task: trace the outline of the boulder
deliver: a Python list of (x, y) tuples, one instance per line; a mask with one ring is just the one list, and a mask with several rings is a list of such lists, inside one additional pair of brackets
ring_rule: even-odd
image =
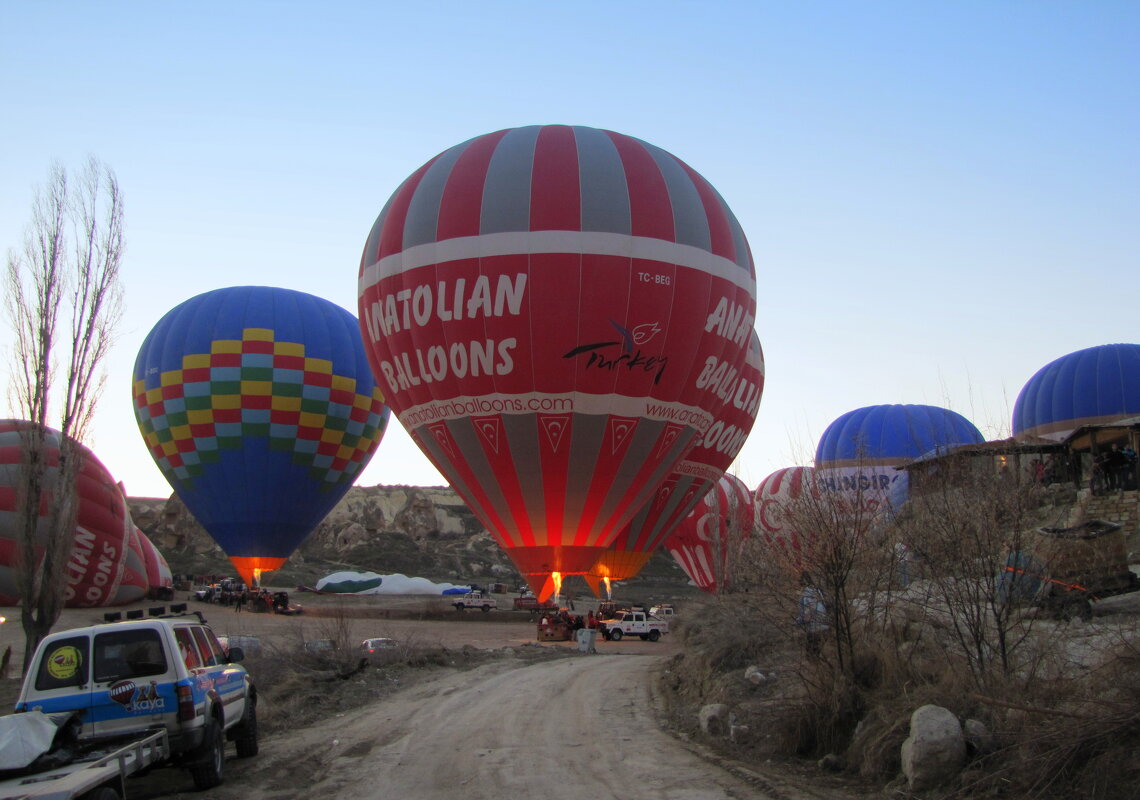
[(765, 682), (769, 679), (760, 667), (753, 665), (747, 667), (744, 674), (745, 679), (754, 685), (758, 685)]
[(973, 755), (985, 755), (994, 752), (997, 748), (996, 738), (989, 730), (985, 724), (975, 719), (967, 719), (962, 726), (968, 754)]
[(698, 717), (701, 730), (707, 734), (717, 736), (726, 735), (729, 730), (729, 709), (727, 705), (722, 703), (704, 705), (699, 712)]
[(921, 791), (938, 786), (957, 775), (966, 760), (966, 745), (961, 725), (955, 715), (947, 709), (932, 705), (925, 705), (914, 711), (910, 721), (910, 734), (903, 744), (901, 750), (902, 767), (910, 791)]
[(748, 725), (739, 723), (736, 713), (730, 713), (728, 719), (728, 737), (730, 741), (739, 744), (743, 743), (747, 740), (750, 729)]

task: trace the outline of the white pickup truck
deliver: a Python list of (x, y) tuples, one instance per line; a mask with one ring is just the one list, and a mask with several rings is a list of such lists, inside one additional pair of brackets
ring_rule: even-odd
[(452, 605), (459, 611), (463, 611), (468, 608), (481, 608), (483, 612), (488, 612), (497, 607), (497, 601), (481, 592), (474, 591), (461, 595), (453, 595)]
[(607, 641), (618, 641), (627, 636), (638, 636), (643, 640), (655, 642), (670, 631), (668, 622), (656, 618), (643, 611), (622, 611), (616, 613), (613, 618), (603, 620), (598, 623), (598, 630)]

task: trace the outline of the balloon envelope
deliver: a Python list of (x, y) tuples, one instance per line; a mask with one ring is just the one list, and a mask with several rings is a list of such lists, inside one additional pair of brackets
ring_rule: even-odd
[[(65, 605), (69, 607), (97, 607), (131, 602), (145, 595), (145, 576), (127, 569), (138, 570), (142, 565), (138, 551), (131, 548), (134, 527), (122, 490), (105, 467), (89, 449), (80, 445), (78, 452), (84, 461), (76, 478), (78, 510), (66, 572)], [(26, 421), (0, 420), (0, 605), (16, 605), (20, 601), (16, 580), (21, 567), (19, 556), (19, 534), (16, 527), (16, 509), (21, 461), (25, 450), (24, 437), (34, 425)], [(47, 490), (40, 505), (36, 538), (37, 564), (42, 563), (43, 544), (48, 534), (46, 527), (58, 485), (60, 436), (58, 431), (45, 428), (45, 446), (48, 469), (45, 478)]]
[(755, 271), (742, 229), (722, 199), (702, 177), (669, 153), (632, 137), (589, 127), (552, 125), (515, 128), (480, 136), (441, 153), (410, 176), (389, 199), (367, 239), (359, 270), (360, 326), (392, 409), (415, 441), (506, 550), (529, 582), (553, 572), (585, 573), (709, 425), (742, 367), (755, 312)]
[(127, 546), (125, 561), (119, 586), (109, 605), (120, 605), (138, 601), (146, 597), (149, 587), (146, 562), (146, 554), (141, 531), (132, 524), (126, 540)]
[(676, 526), (712, 488), (734, 461), (754, 425), (763, 392), (765, 378), (763, 352), (758, 336), (753, 331), (743, 369), (726, 402), (718, 412), (714, 422), (670, 475), (657, 489), (651, 501), (639, 511), (597, 561), (586, 579), (593, 589), (596, 579), (622, 580), (635, 576), (647, 562), (653, 551), (662, 544)]
[(1013, 434), (1018, 439), (1043, 438), (1061, 441), (1081, 426), (1090, 425), (1140, 421), (1140, 344), (1108, 344), (1077, 351), (1061, 357), (1043, 367), (1029, 379), (1019, 394), (1013, 410)]
[(780, 469), (767, 476), (758, 486), (754, 494), (757, 519), (757, 529), (775, 559), (797, 575), (803, 568), (803, 538), (796, 525), (793, 515), (795, 504), (806, 495), (813, 496), (818, 492), (815, 482), (814, 471), (811, 467), (797, 466)]
[(726, 474), (704, 495), (690, 514), (683, 519), (665, 541), (665, 546), (696, 586), (709, 593), (716, 593), (730, 581), (733, 562), (740, 544), (750, 535), (755, 521), (755, 508), (752, 494), (744, 483), (735, 476)]
[(200, 294), (169, 311), (146, 337), (135, 362), (133, 393), (135, 415), (149, 451), (181, 500), (228, 555), (246, 582), (253, 583), (256, 571), (277, 569), (341, 498), (371, 458), (383, 434), (389, 415), (370, 370), (354, 316), (334, 304), (309, 294), (274, 287), (233, 287)]
[(375, 593), (383, 583), (383, 577), (375, 573), (370, 572), (340, 571), (328, 575), (318, 580), (314, 588), (319, 592), (345, 594), (356, 594)]
[(894, 404), (864, 407), (843, 414), (830, 424), (819, 440), (815, 456), (817, 484), (822, 491), (839, 492), (846, 502), (863, 506), (866, 511), (874, 511), (889, 497), (906, 498), (906, 472), (895, 469), (933, 450), (964, 444), (976, 444), (984, 441), (983, 436), (971, 422), (958, 413), (936, 406)]
[(145, 557), (148, 594), (164, 589), (173, 589), (173, 574), (165, 558), (149, 538), (140, 530), (135, 528)]

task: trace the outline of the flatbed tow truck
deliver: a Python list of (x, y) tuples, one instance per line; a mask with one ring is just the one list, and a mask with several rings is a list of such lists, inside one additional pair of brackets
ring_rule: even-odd
[(82, 746), (75, 758), (68, 763), (38, 771), (0, 779), (0, 800), (112, 800), (125, 800), (127, 778), (164, 763), (171, 757), (168, 736), (164, 729), (145, 733), (127, 741), (110, 744)]

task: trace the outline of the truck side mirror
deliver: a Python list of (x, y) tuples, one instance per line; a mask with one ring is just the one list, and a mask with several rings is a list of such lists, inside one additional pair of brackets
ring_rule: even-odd
[(241, 662), (244, 658), (244, 650), (239, 646), (233, 646), (229, 649), (226, 661), (229, 663), (236, 663)]

